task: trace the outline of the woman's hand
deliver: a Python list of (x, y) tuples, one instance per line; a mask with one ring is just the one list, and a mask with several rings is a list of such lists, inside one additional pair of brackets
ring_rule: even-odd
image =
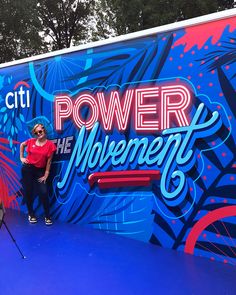
[(23, 157), (20, 158), (20, 159), (23, 165), (24, 164), (28, 164), (29, 162), (27, 158)]
[(38, 179), (38, 182), (42, 183), (46, 183), (46, 181), (48, 177), (48, 175), (45, 175), (41, 177)]
[(38, 182), (43, 183), (41, 182), (46, 183), (47, 177), (48, 179), (49, 172), (47, 171), (46, 170), (44, 176), (40, 177), (38, 180)]

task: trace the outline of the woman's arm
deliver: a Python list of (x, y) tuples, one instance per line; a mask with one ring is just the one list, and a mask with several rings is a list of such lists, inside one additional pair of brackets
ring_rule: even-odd
[(28, 163), (28, 159), (24, 157), (24, 152), (26, 145), (25, 141), (24, 143), (23, 141), (20, 145), (20, 159), (22, 163), (23, 164), (27, 164)]
[(47, 178), (50, 172), (51, 164), (53, 156), (53, 154), (48, 158), (45, 171), (45, 176), (47, 176)]

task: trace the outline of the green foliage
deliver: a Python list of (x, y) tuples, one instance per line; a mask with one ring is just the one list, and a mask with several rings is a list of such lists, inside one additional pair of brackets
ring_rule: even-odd
[(55, 50), (65, 48), (87, 39), (88, 29), (88, 23), (90, 20), (90, 16), (93, 12), (93, 4), (94, 0), (85, 0), (81, 1), (77, 0), (0, 0), (0, 63), (30, 56), (46, 52), (50, 50)]
[(44, 42), (40, 36), (39, 33), (41, 29), (41, 25), (37, 17), (35, 17), (36, 13), (36, 0), (23, 0), (25, 1), (17, 0), (12, 1), (10, 0), (1, 0), (0, 5), (0, 63), (26, 57), (44, 52), (45, 50), (45, 46)]
[(131, 1), (124, 0), (101, 0), (96, 3), (97, 21), (97, 30), (93, 36), (98, 39), (109, 35), (109, 29), (105, 34), (100, 24), (102, 11), (106, 12), (105, 17), (103, 14), (103, 26), (108, 26), (113, 35), (119, 35), (137, 31), (154, 27), (170, 23), (203, 15), (234, 7), (234, 0), (196, 0), (192, 1), (186, 0), (129, 0)]
[(124, 34), (154, 27), (226, 9), (234, 7), (234, 0), (193, 0), (195, 1), (184, 0), (88, 0), (0, 0), (0, 63), (30, 56), (50, 51), (69, 47), (78, 44)]
[(101, 0), (96, 2), (95, 11), (95, 15), (96, 25), (93, 32), (93, 40), (98, 39), (105, 38), (116, 35), (120, 35), (140, 30), (142, 18), (141, 14), (142, 8), (142, 4), (143, 0), (131, 0), (127, 1), (117, 0)]
[(88, 32), (88, 27), (87, 25), (91, 14), (94, 0), (86, 0), (82, 1), (76, 0), (38, 0), (38, 16), (42, 23), (43, 27), (44, 37), (49, 37), (52, 41), (52, 47), (54, 50), (58, 49), (67, 48), (74, 44), (77, 41), (85, 39)]

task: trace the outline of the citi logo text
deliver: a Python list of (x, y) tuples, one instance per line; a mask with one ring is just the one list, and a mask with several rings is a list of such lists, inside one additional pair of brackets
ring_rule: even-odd
[(5, 99), (6, 106), (8, 109), (19, 108), (17, 107), (25, 108), (29, 108), (30, 106), (30, 93), (28, 89), (30, 88), (29, 84), (27, 82), (23, 81), (19, 81), (14, 87), (14, 92), (8, 92)]

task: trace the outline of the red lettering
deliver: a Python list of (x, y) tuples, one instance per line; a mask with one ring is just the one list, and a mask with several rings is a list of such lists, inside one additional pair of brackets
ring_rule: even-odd
[(118, 125), (118, 129), (120, 130), (124, 130), (126, 129), (130, 112), (133, 95), (134, 90), (127, 90), (125, 93), (125, 97), (123, 102), (123, 106), (122, 106), (120, 101), (119, 92), (117, 91), (112, 91), (111, 93), (109, 103), (107, 108), (106, 104), (104, 94), (103, 92), (98, 93), (97, 96), (99, 103), (101, 115), (102, 120), (104, 129), (107, 130), (111, 130), (114, 123), (114, 117), (116, 117), (116, 120)]
[[(122, 98), (118, 91), (111, 91), (108, 99), (106, 91), (97, 93), (95, 97), (90, 94), (86, 93), (80, 95), (73, 101), (69, 96), (65, 95), (55, 97), (55, 126), (56, 130), (62, 130), (62, 125), (64, 121), (72, 116), (73, 121), (78, 128), (85, 126), (89, 131), (100, 117), (102, 129), (110, 131), (115, 125), (121, 131), (125, 131), (132, 114), (134, 115), (134, 127), (136, 131), (148, 131), (163, 130), (172, 127), (173, 124), (180, 126), (184, 126), (188, 125), (187, 109), (191, 101), (191, 94), (187, 87), (183, 85), (169, 85), (165, 86), (160, 86), (141, 88), (134, 88), (126, 90)], [(84, 119), (81, 115), (81, 107), (86, 104), (89, 108), (89, 118)], [(134, 102), (134, 111), (132, 111), (132, 102)]]

